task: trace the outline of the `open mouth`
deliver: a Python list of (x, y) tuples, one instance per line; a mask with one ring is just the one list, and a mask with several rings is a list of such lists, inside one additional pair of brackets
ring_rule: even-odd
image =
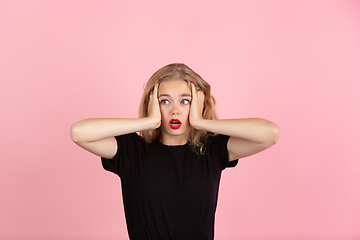
[(171, 128), (173, 129), (177, 129), (180, 128), (181, 124), (181, 121), (177, 119), (171, 119), (169, 123)]

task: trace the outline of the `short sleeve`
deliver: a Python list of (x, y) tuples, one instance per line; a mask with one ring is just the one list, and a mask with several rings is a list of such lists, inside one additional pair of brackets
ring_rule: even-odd
[(231, 161), (229, 161), (229, 156), (227, 146), (228, 141), (230, 137), (231, 136), (224, 135), (218, 134), (220, 135), (217, 135), (210, 137), (211, 139), (209, 143), (210, 143), (213, 153), (214, 154), (218, 155), (220, 159), (221, 168), (222, 170), (229, 167), (234, 167), (237, 165), (238, 161), (238, 159)]
[(102, 158), (101, 159), (103, 168), (106, 170), (114, 173), (121, 177), (121, 175), (122, 171), (128, 167), (131, 161), (135, 156), (136, 154), (137, 145), (138, 146), (141, 139), (136, 133), (132, 133), (123, 135), (118, 136), (114, 136), (117, 142), (117, 151), (115, 155), (112, 159)]

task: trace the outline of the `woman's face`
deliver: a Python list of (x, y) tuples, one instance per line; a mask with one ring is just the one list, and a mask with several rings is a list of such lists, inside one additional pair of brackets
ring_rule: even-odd
[(158, 92), (161, 116), (161, 128), (160, 141), (167, 145), (182, 145), (187, 143), (189, 133), (191, 128), (189, 122), (189, 117), (191, 98), (191, 91), (186, 81), (179, 79), (175, 79), (162, 82), (159, 86)]

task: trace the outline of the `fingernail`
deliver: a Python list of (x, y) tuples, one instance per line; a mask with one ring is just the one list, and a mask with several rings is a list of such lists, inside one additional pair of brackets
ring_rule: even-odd
[(193, 83), (195, 82), (191, 81), (192, 84), (195, 84)]

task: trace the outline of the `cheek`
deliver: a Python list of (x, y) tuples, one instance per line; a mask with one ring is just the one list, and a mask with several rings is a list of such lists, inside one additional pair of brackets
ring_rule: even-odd
[(161, 120), (162, 118), (162, 120), (166, 118), (167, 114), (166, 115), (167, 111), (166, 108), (162, 106), (160, 106)]
[(182, 115), (187, 118), (189, 117), (190, 109), (190, 107), (188, 106), (184, 108), (182, 112)]

